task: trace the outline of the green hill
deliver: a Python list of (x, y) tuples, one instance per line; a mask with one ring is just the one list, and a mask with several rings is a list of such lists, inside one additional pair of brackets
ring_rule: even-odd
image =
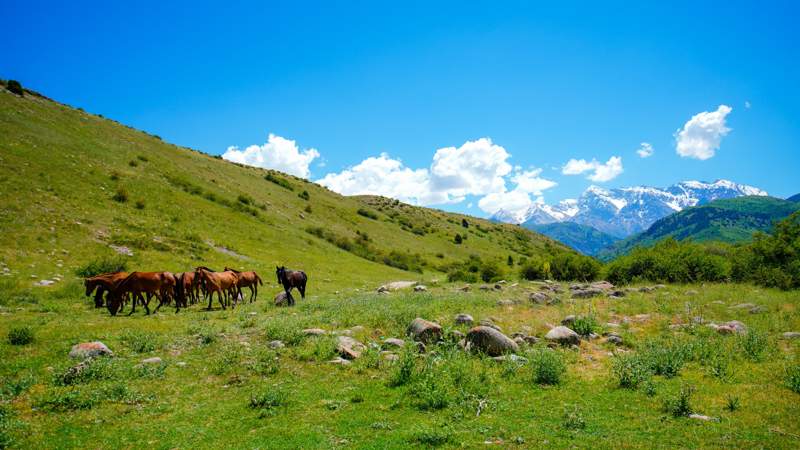
[[(145, 270), (183, 271), (202, 263), (213, 268), (232, 265), (260, 270), (273, 279), (274, 265), (305, 269), (310, 275), (312, 288), (332, 291), (336, 286), (358, 286), (394, 279), (439, 277), (448, 264), (464, 261), (473, 254), (505, 263), (510, 254), (514, 260), (530, 255), (563, 252), (566, 248), (541, 236), (517, 227), (431, 209), (411, 206), (389, 199), (374, 197), (344, 197), (314, 183), (273, 171), (237, 165), (203, 153), (164, 142), (158, 137), (28, 92), (23, 98), (0, 88), (0, 235), (0, 260), (21, 279), (65, 277), (95, 258), (118, 257), (117, 252), (129, 253), (129, 267)], [(456, 233), (465, 238), (461, 244), (454, 243)]]
[(584, 254), (593, 256), (602, 250), (609, 247), (620, 239), (602, 232), (592, 227), (571, 222), (557, 222), (555, 223), (538, 225), (536, 224), (525, 224), (524, 227), (542, 234), (562, 243)]
[(597, 256), (604, 260), (609, 260), (618, 255), (625, 254), (636, 246), (651, 246), (656, 242), (668, 237), (672, 237), (678, 240), (690, 239), (697, 242), (716, 241), (730, 243), (736, 243), (748, 241), (756, 231), (769, 231), (775, 222), (788, 216), (800, 208), (799, 204), (777, 198), (760, 196), (749, 196), (730, 199), (719, 200), (700, 206), (689, 208), (661, 219), (653, 224), (648, 230), (620, 241)]
[(787, 198), (787, 201), (798, 203), (800, 203), (800, 193), (799, 193)]

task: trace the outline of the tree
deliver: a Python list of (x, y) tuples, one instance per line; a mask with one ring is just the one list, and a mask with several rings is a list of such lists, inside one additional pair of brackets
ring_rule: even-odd
[(8, 80), (6, 88), (11, 92), (17, 95), (24, 96), (24, 91), (21, 85), (21, 83), (16, 80)]

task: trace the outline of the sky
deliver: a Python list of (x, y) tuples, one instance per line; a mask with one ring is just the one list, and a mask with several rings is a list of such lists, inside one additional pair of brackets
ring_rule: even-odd
[(800, 192), (800, 127), (795, 110), (800, 103), (800, 6), (795, 2), (575, 2), (280, 2), (139, 2), (129, 6), (117, 2), (46, 2), (5, 0), (0, 17), (0, 78), (12, 79), (57, 100), (161, 136), (164, 140), (244, 163), (274, 168), (313, 180), (344, 194), (376, 193), (423, 205), (488, 217), (498, 209), (521, 210), (536, 202), (552, 203), (579, 196), (590, 184), (610, 188), (637, 185), (664, 187), (679, 181), (726, 179), (759, 187), (782, 198)]

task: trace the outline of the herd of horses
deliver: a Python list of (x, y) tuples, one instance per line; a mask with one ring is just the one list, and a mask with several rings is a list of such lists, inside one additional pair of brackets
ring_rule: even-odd
[[(249, 302), (253, 302), (257, 299), (258, 287), (263, 285), (263, 281), (255, 271), (239, 271), (226, 267), (220, 273), (203, 266), (197, 266), (194, 271), (178, 273), (166, 272), (109, 272), (85, 278), (86, 297), (94, 296), (94, 304), (96, 308), (106, 307), (112, 316), (122, 311), (127, 304), (131, 304), (129, 315), (134, 314), (137, 303), (145, 309), (146, 314), (150, 314), (149, 303), (155, 297), (158, 301), (155, 312), (165, 305), (174, 304), (175, 312), (206, 299), (208, 303), (207, 309), (211, 310), (215, 293), (222, 309), (235, 307), (240, 300), (244, 301), (241, 288), (248, 288), (250, 292)], [(307, 275), (302, 271), (289, 270), (284, 267), (275, 267), (278, 284), (283, 286), (289, 306), (296, 304), (290, 290), (296, 288), (304, 299), (307, 280)]]

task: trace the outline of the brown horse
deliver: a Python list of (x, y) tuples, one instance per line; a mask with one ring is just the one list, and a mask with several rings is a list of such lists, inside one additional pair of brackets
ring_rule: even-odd
[(195, 269), (196, 276), (201, 280), (204, 285), (206, 290), (209, 294), (209, 301), (207, 310), (211, 310), (211, 306), (213, 299), (214, 293), (217, 293), (219, 302), (223, 310), (227, 308), (223, 299), (223, 294), (227, 298), (230, 294), (234, 299), (234, 306), (237, 299), (241, 292), (238, 288), (238, 278), (237, 274), (231, 271), (217, 272), (212, 271), (206, 267), (200, 266)]
[(307, 280), (307, 275), (302, 271), (287, 270), (284, 266), (278, 267), (276, 265), (276, 272), (278, 283), (282, 285), (287, 295), (289, 306), (296, 304), (290, 292), (292, 288), (297, 288), (300, 292), (303, 299), (305, 298), (305, 292)]
[(249, 271), (241, 272), (231, 268), (225, 267), (224, 270), (233, 272), (237, 274), (238, 280), (237, 286), (240, 292), (242, 287), (248, 287), (251, 293), (249, 301), (251, 303), (256, 300), (258, 291), (258, 286), (263, 284), (262, 280), (255, 271)]
[(180, 301), (184, 307), (188, 306), (188, 303), (195, 304), (198, 300), (200, 284), (195, 272), (184, 272), (176, 275), (176, 289), (175, 291), (176, 301)]
[(103, 295), (113, 289), (116, 284), (125, 279), (130, 274), (127, 272), (108, 272), (85, 278), (84, 282), (86, 290), (85, 294), (88, 298), (96, 290), (94, 301), (96, 308), (100, 308), (104, 305)]
[[(109, 299), (111, 315), (115, 315), (122, 299), (124, 295), (130, 295), (133, 299), (132, 308), (128, 315), (134, 314), (135, 310), (136, 300), (140, 301), (145, 309), (148, 316), (150, 314), (149, 305), (150, 300), (154, 296), (159, 299), (159, 307), (168, 301), (168, 296), (166, 302), (164, 297), (174, 290), (175, 284), (175, 279), (173, 275), (167, 272), (132, 272), (125, 279), (118, 283), (110, 293)], [(142, 295), (145, 294), (146, 300)]]

